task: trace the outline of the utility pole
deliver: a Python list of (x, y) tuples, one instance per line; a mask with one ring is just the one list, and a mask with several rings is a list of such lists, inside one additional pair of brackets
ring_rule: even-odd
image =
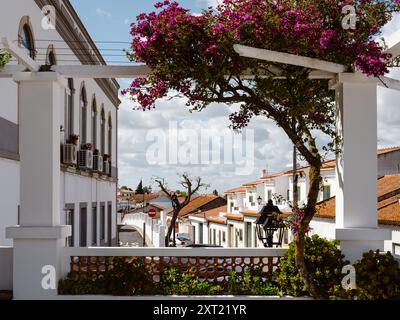
[[(292, 175), (293, 187), (293, 207), (295, 210), (298, 206), (298, 185), (297, 166), (297, 149), (295, 144), (293, 147), (293, 171)], [(294, 129), (296, 126), (296, 122), (294, 117), (293, 116), (292, 123)]]

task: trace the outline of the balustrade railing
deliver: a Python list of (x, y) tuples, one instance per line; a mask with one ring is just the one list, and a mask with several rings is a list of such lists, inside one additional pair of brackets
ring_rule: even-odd
[(278, 270), (280, 259), (286, 253), (287, 249), (277, 249), (273, 248), (257, 249), (184, 248), (69, 248), (65, 248), (65, 257), (68, 264), (67, 271), (75, 272), (80, 277), (100, 277), (112, 269), (115, 258), (124, 257), (135, 259), (140, 259), (144, 266), (152, 276), (154, 281), (158, 282), (167, 268), (175, 268), (178, 272), (195, 274), (198, 278), (208, 282), (226, 283), (230, 272), (234, 272), (241, 277), (246, 270), (257, 269), (266, 277), (273, 277)]

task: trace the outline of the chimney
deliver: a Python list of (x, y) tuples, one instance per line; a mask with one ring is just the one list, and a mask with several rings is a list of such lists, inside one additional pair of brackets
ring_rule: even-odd
[(261, 174), (261, 178), (264, 178), (268, 176), (268, 170), (267, 169), (263, 169)]

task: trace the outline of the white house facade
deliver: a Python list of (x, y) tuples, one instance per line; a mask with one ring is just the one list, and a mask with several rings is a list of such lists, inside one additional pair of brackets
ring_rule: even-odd
[[(270, 199), (276, 204), (284, 215), (288, 215), (291, 211), (290, 204), (293, 200), (293, 175), (291, 170), (268, 175), (264, 170), (260, 179), (230, 190), (226, 191), (227, 206), (218, 210), (212, 210), (196, 214), (189, 215), (192, 224), (203, 228), (208, 237), (203, 237), (205, 244), (220, 245), (224, 247), (241, 248), (253, 248), (262, 247), (263, 243), (258, 238), (255, 224), (262, 206)], [(378, 194), (378, 220), (379, 228), (391, 230), (392, 240), (385, 241), (385, 250), (400, 254), (400, 170), (400, 147), (381, 149), (377, 152)], [(322, 181), (321, 191), (318, 197), (319, 205), (318, 213), (312, 221), (310, 234), (317, 234), (331, 240), (336, 239), (335, 226), (335, 199), (339, 189), (335, 172), (336, 168), (336, 162), (332, 160), (323, 163), (321, 171)], [(305, 167), (297, 169), (298, 179), (298, 201), (300, 206), (306, 203), (309, 184), (308, 178), (309, 168)], [(291, 232), (287, 229), (283, 235), (283, 246), (287, 246), (293, 239)], [(193, 241), (201, 243), (198, 237)], [(261, 205), (257, 204), (261, 200)]]
[[(117, 244), (116, 231), (117, 147), (118, 109), (120, 102), (118, 98), (119, 84), (113, 79), (90, 79), (68, 78), (60, 100), (60, 128), (58, 136), (61, 154), (60, 173), (60, 223), (72, 226), (72, 235), (67, 240), (67, 246), (109, 246)], [(11, 40), (22, 49), (45, 70), (59, 63), (63, 65), (106, 65), (105, 61), (69, 1), (31, 0), (23, 1), (3, 0), (2, 7), (6, 9), (0, 11), (0, 35)], [(5, 229), (10, 226), (19, 225), (20, 199), (20, 151), (19, 126), (21, 122), (19, 110), (20, 94), (20, 83), (11, 78), (0, 78), (0, 143), (0, 246), (12, 245), (12, 239), (7, 239)], [(49, 4), (55, 11), (55, 28), (46, 28), (42, 25), (45, 18), (41, 8)], [(8, 65), (14, 65), (19, 63), (14, 60)]]

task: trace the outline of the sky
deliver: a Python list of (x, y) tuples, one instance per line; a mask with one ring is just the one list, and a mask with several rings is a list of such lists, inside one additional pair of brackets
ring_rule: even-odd
[[(165, 179), (171, 189), (178, 189), (178, 173), (188, 172), (192, 177), (200, 176), (209, 187), (203, 192), (211, 192), (215, 189), (222, 193), (231, 188), (259, 178), (264, 168), (270, 173), (288, 169), (292, 158), (292, 146), (284, 132), (268, 119), (262, 118), (254, 118), (244, 133), (235, 133), (228, 128), (230, 123), (228, 117), (232, 110), (222, 104), (213, 104), (201, 112), (190, 113), (185, 105), (186, 101), (180, 98), (159, 100), (154, 111), (134, 111), (135, 103), (121, 96), (122, 103), (119, 110), (118, 154), (119, 160), (119, 186), (125, 185), (135, 188), (142, 178), (144, 185), (150, 185), (156, 190), (154, 179), (160, 177)], [(130, 65), (121, 50), (129, 47), (130, 35), (130, 24), (139, 13), (153, 11), (153, 5), (157, 0), (70, 0), (91, 36), (110, 65), (117, 64)], [(400, 129), (400, 93), (385, 89), (379, 89), (378, 98), (378, 147), (386, 147), (399, 145)], [(219, 0), (182, 0), (178, 2), (195, 13), (199, 13), (210, 5), (215, 5)], [(396, 18), (384, 31), (387, 36), (400, 28), (400, 19)], [(129, 86), (130, 80), (120, 79), (121, 89)], [(392, 71), (391, 76), (400, 79), (400, 71)], [(214, 144), (209, 143), (214, 138)]]

